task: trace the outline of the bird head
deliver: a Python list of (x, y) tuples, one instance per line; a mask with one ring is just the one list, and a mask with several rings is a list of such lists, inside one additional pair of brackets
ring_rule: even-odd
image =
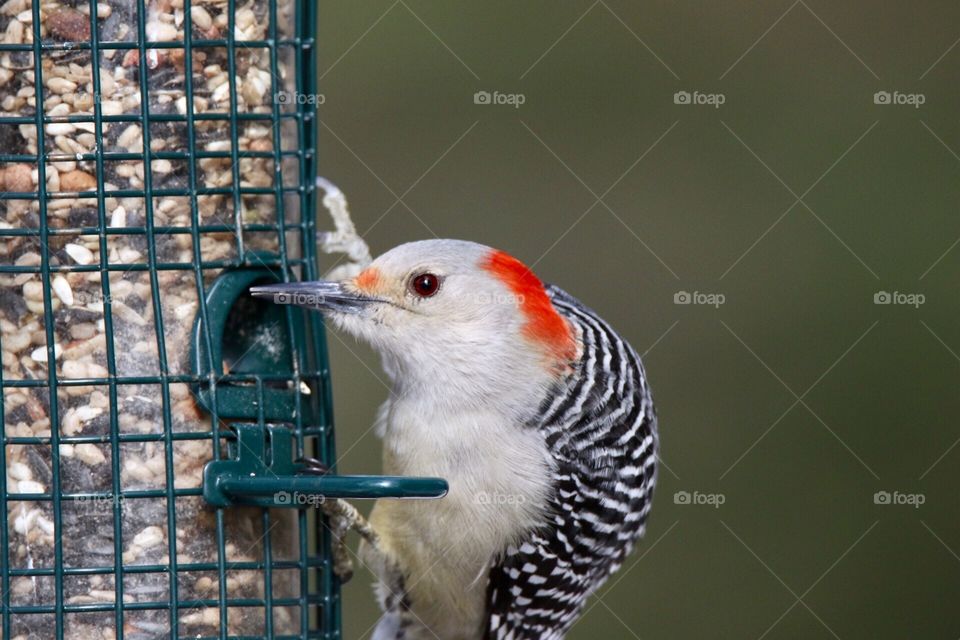
[(419, 383), (442, 382), (469, 385), (494, 377), (512, 381), (532, 377), (556, 378), (577, 356), (577, 338), (574, 327), (556, 311), (541, 281), (524, 264), (503, 252), (473, 242), (436, 239), (403, 244), (381, 255), (355, 277), (339, 282), (324, 281), (278, 284), (251, 288), (254, 296), (322, 311), (335, 327), (371, 344), (383, 356), (385, 369), (395, 380), (402, 378)]

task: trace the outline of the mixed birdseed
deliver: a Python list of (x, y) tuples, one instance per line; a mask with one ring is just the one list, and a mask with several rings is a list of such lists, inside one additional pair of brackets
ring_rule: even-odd
[[(7, 496), (10, 606), (49, 606), (49, 612), (11, 614), (11, 638), (52, 638), (58, 597), (54, 568), (63, 566), (61, 601), (68, 605), (110, 605), (66, 612), (64, 638), (115, 638), (116, 563), (123, 564), (123, 604), (124, 637), (133, 639), (216, 635), (220, 626), (218, 560), (237, 564), (225, 573), (227, 598), (258, 601), (299, 596), (300, 582), (297, 570), (274, 570), (271, 585), (264, 585), (264, 519), (260, 510), (226, 510), (224, 558), (219, 558), (216, 517), (199, 495), (180, 496), (169, 505), (169, 491), (200, 488), (203, 465), (212, 457), (211, 417), (199, 407), (190, 384), (149, 382), (109, 385), (107, 378), (159, 377), (163, 358), (171, 375), (189, 374), (190, 335), (201, 289), (219, 275), (218, 267), (204, 268), (197, 283), (193, 264), (228, 264), (244, 251), (278, 251), (278, 232), (255, 227), (277, 222), (276, 179), (290, 186), (301, 180), (295, 161), (276, 167), (274, 123), (269, 119), (205, 119), (208, 114), (275, 114), (277, 92), (292, 89), (296, 51), (256, 43), (292, 36), (294, 1), (242, 0), (230, 16), (227, 0), (193, 0), (188, 23), (183, 0), (147, 0), (145, 16), (128, 0), (95, 3), (98, 41), (142, 44), (139, 48), (99, 48), (93, 61), (90, 47), (52, 46), (41, 51), (38, 70), (33, 48), (3, 45), (32, 45), (38, 33), (44, 46), (91, 41), (91, 3), (41, 0), (38, 26), (31, 0), (8, 0), (0, 5), (0, 154), (24, 158), (0, 163), (0, 193), (33, 195), (0, 198), (0, 264), (19, 268), (0, 273), (0, 343)], [(289, 513), (272, 515), (271, 549), (274, 561), (297, 560), (298, 543)], [(227, 618), (230, 635), (263, 635), (264, 606), (230, 606)], [(301, 612), (293, 606), (272, 608), (274, 632), (299, 633)], [(145, 168), (144, 145), (155, 154), (190, 150), (222, 153), (197, 160), (157, 157)], [(222, 41), (232, 29), (235, 56), (224, 46), (150, 47), (151, 42)], [(157, 117), (145, 132), (140, 121), (93, 121), (95, 116), (136, 116), (147, 110)], [(298, 149), (298, 129), (284, 120), (279, 138), (284, 149)], [(169, 604), (175, 588), (177, 601), (196, 604), (179, 610), (178, 628), (172, 631)], [(49, 440), (54, 429), (64, 440), (55, 466)], [(224, 188), (224, 194), (161, 195), (200, 188)], [(297, 198), (285, 202), (288, 220), (298, 220)], [(82, 497), (59, 500), (59, 514), (54, 513), (54, 492)], [(123, 264), (102, 282), (100, 267)], [(53, 398), (47, 381), (52, 371), (60, 383)], [(47, 154), (43, 176), (39, 175), (37, 152)], [(40, 136), (35, 118), (39, 108), (46, 117)], [(196, 439), (164, 438), (163, 434), (196, 434)], [(36, 193), (45, 188), (45, 215)], [(264, 192), (237, 195), (237, 186)], [(142, 20), (147, 43), (137, 42)], [(173, 558), (182, 570), (172, 575), (169, 567)], [(136, 192), (161, 192), (147, 199)]]

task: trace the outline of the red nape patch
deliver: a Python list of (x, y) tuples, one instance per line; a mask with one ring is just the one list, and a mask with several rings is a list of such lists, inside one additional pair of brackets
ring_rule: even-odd
[(526, 318), (524, 332), (527, 337), (542, 344), (559, 357), (568, 360), (573, 360), (576, 356), (576, 347), (572, 330), (569, 324), (556, 310), (550, 300), (540, 279), (522, 262), (502, 251), (493, 250), (481, 265), (502, 281), (519, 300), (521, 311)]

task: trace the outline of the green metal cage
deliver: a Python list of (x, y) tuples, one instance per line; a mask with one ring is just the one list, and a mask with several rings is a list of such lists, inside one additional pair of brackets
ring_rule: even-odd
[[(0, 6), (0, 383), (0, 454), (5, 472), (0, 479), (0, 597), (2, 638), (340, 638), (339, 582), (331, 570), (331, 542), (316, 498), (434, 496), (444, 492), (441, 480), (336, 476), (329, 371), (320, 316), (254, 300), (245, 293), (251, 284), (317, 278), (316, 229), (316, 5), (304, 0), (10, 0)], [(309, 457), (328, 467), (327, 475), (304, 474)]]

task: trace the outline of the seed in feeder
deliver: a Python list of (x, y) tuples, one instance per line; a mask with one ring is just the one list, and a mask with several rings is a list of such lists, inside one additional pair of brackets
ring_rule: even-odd
[(125, 460), (122, 472), (122, 478), (125, 482), (131, 479), (147, 484), (153, 481), (153, 474), (143, 463), (143, 461), (135, 457), (131, 457)]
[[(108, 371), (104, 366), (92, 362), (88, 362), (90, 363), (86, 363), (87, 371), (87, 375), (92, 378), (98, 378), (103, 379), (108, 377)], [(103, 343), (103, 340), (99, 341)]]
[(230, 84), (227, 80), (214, 90), (211, 97), (215, 102), (220, 102), (224, 101), (228, 99), (230, 94)]
[[(112, 116), (121, 115), (123, 111), (123, 103), (117, 100), (103, 100), (101, 104), (101, 114), (105, 116)], [(108, 123), (104, 123), (104, 130), (106, 130)]]
[(235, 26), (239, 29), (246, 29), (253, 26), (256, 18), (254, 12), (248, 8), (243, 8), (235, 13)]
[(115, 601), (116, 597), (115, 591), (111, 590), (102, 590), (94, 589), (90, 591), (90, 596), (99, 601), (104, 602), (111, 602)]
[(29, 531), (33, 528), (35, 522), (40, 513), (39, 509), (33, 509), (27, 512), (18, 514), (14, 523), (14, 528), (16, 532), (22, 535), (27, 535)]
[(17, 489), (19, 493), (34, 494), (43, 494), (45, 487), (41, 483), (31, 480), (23, 480), (18, 482)]
[(263, 138), (259, 138), (254, 140), (250, 144), (250, 150), (257, 152), (270, 152), (274, 149), (272, 143), (269, 139)]
[(45, 133), (52, 135), (68, 135), (73, 133), (76, 131), (76, 127), (70, 123), (52, 123), (45, 126)]
[(41, 263), (41, 258), (39, 254), (35, 252), (29, 252), (23, 254), (13, 263), (18, 266), (39, 266)]
[(110, 227), (117, 228), (124, 228), (126, 225), (126, 211), (123, 206), (119, 206), (111, 213)]
[(8, 44), (20, 44), (23, 40), (24, 28), (23, 23), (15, 19), (7, 25), (5, 36), (5, 42)]
[(24, 125), (19, 125), (18, 129), (21, 136), (23, 136), (26, 140), (36, 142), (37, 138), (36, 127), (35, 125), (23, 124)]
[(32, 479), (32, 474), (30, 468), (22, 462), (11, 462), (7, 468), (7, 473), (12, 479), (20, 481), (23, 480), (28, 480)]
[(31, 343), (31, 337), (29, 333), (30, 332), (23, 331), (15, 333), (10, 333), (4, 332), (3, 337), (3, 346), (4, 350), (9, 351), (13, 353), (17, 353), (29, 346)]
[(103, 408), (107, 408), (109, 405), (109, 399), (106, 394), (105, 394), (100, 391), (93, 391), (89, 397), (90, 405), (96, 407)]
[(54, 137), (54, 142), (60, 150), (67, 154), (81, 154), (86, 150), (75, 140), (62, 135)]
[[(148, 41), (155, 42), (173, 41), (177, 39), (178, 34), (177, 29), (174, 25), (165, 23), (158, 21), (154, 21), (147, 24), (146, 29), (148, 37)], [(150, 49), (147, 54), (152, 53), (156, 54), (156, 49)]]
[[(133, 284), (128, 280), (122, 279), (111, 283), (111, 294), (114, 299), (127, 297), (133, 291)], [(119, 261), (119, 255), (117, 255), (117, 261)]]
[(75, 435), (83, 429), (80, 421), (76, 414), (76, 410), (70, 409), (63, 416), (61, 420), (61, 430), (64, 435), (69, 436)]
[[(37, 363), (46, 363), (48, 360), (48, 352), (46, 346), (36, 348), (30, 355), (30, 358)], [(59, 358), (62, 352), (62, 348), (60, 344), (54, 344), (54, 355), (55, 359)]]
[(77, 84), (65, 78), (57, 77), (50, 77), (45, 83), (48, 89), (54, 93), (58, 94), (73, 93), (77, 88)]
[(200, 594), (204, 596), (212, 591), (216, 587), (216, 583), (208, 576), (202, 576), (195, 582), (195, 590)]
[[(115, 81), (112, 73), (101, 66), (100, 70), (101, 96), (112, 96), (116, 87), (116, 81)], [(109, 123), (102, 123), (102, 127), (105, 129), (109, 127)], [(94, 122), (89, 125), (95, 126)]]
[(139, 261), (142, 255), (139, 251), (128, 247), (120, 248), (119, 255), (120, 261), (125, 264), (135, 263), (135, 262)]
[(51, 165), (59, 172), (66, 172), (74, 170), (77, 168), (77, 161), (66, 161), (62, 162), (55, 162)]
[(73, 42), (89, 40), (91, 36), (90, 21), (88, 17), (73, 8), (60, 8), (49, 13), (46, 17), (46, 24), (51, 33), (60, 40)]
[(202, 6), (193, 5), (191, 8), (191, 16), (193, 24), (200, 29), (205, 30), (209, 29), (214, 24), (210, 15)]
[(143, 149), (142, 144), (141, 127), (136, 124), (131, 124), (117, 137), (117, 145), (126, 149), (131, 152), (139, 152)]
[(228, 138), (223, 140), (214, 140), (206, 143), (205, 147), (207, 151), (213, 151), (220, 152), (229, 151), (231, 147), (231, 142)]
[(68, 360), (63, 363), (61, 370), (63, 377), (73, 379), (86, 378), (88, 374), (86, 364), (82, 362), (74, 360)]
[(96, 179), (93, 175), (79, 170), (75, 170), (60, 174), (60, 185), (62, 190), (67, 191), (83, 191), (95, 189), (97, 184)]
[(82, 422), (86, 422), (95, 418), (103, 414), (103, 409), (96, 407), (86, 406), (76, 407), (76, 415)]
[(218, 609), (214, 607), (207, 607), (198, 612), (191, 613), (186, 615), (181, 618), (182, 622), (186, 625), (218, 626), (220, 618)]
[(91, 443), (76, 444), (75, 451), (75, 457), (89, 466), (95, 466), (105, 462), (106, 458), (98, 446)]
[(272, 130), (268, 127), (255, 124), (252, 124), (244, 129), (245, 136), (252, 139), (270, 137)]
[(32, 171), (30, 165), (19, 163), (10, 165), (1, 170), (2, 178), (2, 184), (5, 191), (12, 192), (28, 192), (33, 191), (33, 186)]
[(143, 549), (149, 548), (157, 545), (163, 542), (163, 533), (161, 528), (157, 526), (148, 526), (134, 537), (133, 544)]
[(79, 323), (71, 324), (69, 329), (71, 337), (77, 340), (88, 340), (96, 335), (96, 328), (94, 324), (87, 322)]
[(50, 536), (54, 535), (55, 531), (55, 527), (54, 523), (50, 520), (46, 518), (41, 515), (37, 519), (37, 524), (42, 531), (46, 534)]
[(94, 257), (93, 253), (85, 247), (78, 244), (70, 243), (63, 246), (66, 252), (77, 264), (84, 265), (90, 264), (93, 261)]
[(174, 314), (178, 320), (184, 320), (193, 317), (197, 306), (197, 302), (188, 302), (175, 307)]
[(145, 466), (156, 476), (162, 476), (165, 470), (165, 458), (161, 455), (155, 455), (147, 460)]
[(42, 301), (43, 297), (43, 287), (41, 283), (35, 280), (31, 280), (23, 284), (23, 295), (26, 300), (31, 301)]
[(65, 305), (73, 305), (74, 301), (73, 293), (69, 283), (65, 277), (61, 275), (57, 275), (52, 282), (52, 289)]

